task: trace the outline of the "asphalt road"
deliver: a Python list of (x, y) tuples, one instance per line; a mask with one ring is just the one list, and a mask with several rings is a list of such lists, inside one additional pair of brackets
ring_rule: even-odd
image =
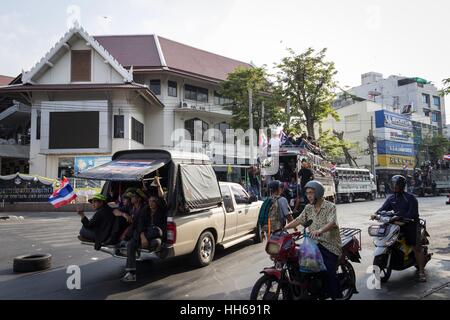
[[(78, 216), (74, 213), (13, 213), (24, 216), (23, 220), (0, 221), (0, 299), (226, 299), (248, 299), (251, 289), (263, 267), (270, 266), (271, 262), (265, 252), (263, 244), (254, 245), (251, 240), (226, 250), (217, 250), (215, 259), (210, 266), (199, 269), (191, 267), (187, 258), (177, 258), (164, 261), (154, 259), (138, 263), (138, 282), (129, 284), (119, 282), (123, 270), (125, 261), (94, 250), (90, 247), (81, 245), (76, 238), (80, 225)], [(417, 283), (414, 276), (415, 268), (399, 272), (394, 271), (390, 280), (379, 289), (368, 289), (366, 284), (369, 276), (367, 269), (371, 264), (373, 247), (371, 239), (367, 233), (367, 227), (371, 224), (367, 217), (381, 205), (381, 199), (372, 202), (366, 201), (338, 205), (338, 219), (341, 227), (354, 227), (362, 229), (362, 264), (353, 263), (357, 276), (357, 286), (359, 293), (352, 299), (450, 299), (450, 206), (445, 205), (446, 197), (419, 198), (420, 215), (426, 219), (431, 237), (431, 251), (435, 254), (427, 267), (428, 283)], [(13, 274), (12, 269), (13, 257), (29, 253), (51, 253), (53, 257), (52, 269), (41, 272), (25, 274)], [(67, 279), (70, 275), (66, 271), (70, 265), (78, 265), (81, 270), (81, 290), (68, 290), (66, 283)]]

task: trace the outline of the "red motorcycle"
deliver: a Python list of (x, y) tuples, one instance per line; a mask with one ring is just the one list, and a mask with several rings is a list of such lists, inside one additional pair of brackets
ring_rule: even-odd
[[(275, 231), (270, 237), (266, 246), (266, 251), (274, 262), (274, 266), (266, 268), (261, 272), (263, 275), (255, 284), (252, 290), (250, 300), (320, 300), (329, 298), (329, 294), (326, 291), (326, 276), (324, 272), (316, 273), (308, 273), (300, 272), (299, 263), (299, 246), (295, 243), (303, 237), (302, 232), (296, 232), (291, 234), (285, 231)], [(361, 249), (361, 229), (341, 228), (340, 231), (342, 242), (343, 253), (341, 257), (336, 271), (342, 294), (342, 300), (350, 300), (353, 294), (357, 294), (355, 273), (350, 261), (360, 263), (361, 258), (359, 252)], [(308, 221), (305, 229), (313, 222)]]

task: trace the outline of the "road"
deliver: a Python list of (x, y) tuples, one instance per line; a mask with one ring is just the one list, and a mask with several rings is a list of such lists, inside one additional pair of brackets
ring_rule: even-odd
[[(23, 220), (0, 221), (0, 299), (226, 299), (248, 299), (254, 282), (258, 279), (260, 269), (272, 265), (264, 250), (263, 244), (256, 245), (249, 241), (226, 250), (217, 250), (215, 259), (211, 265), (205, 268), (197, 269), (190, 266), (187, 258), (178, 258), (162, 261), (156, 259), (138, 263), (138, 281), (134, 283), (122, 283), (118, 280), (122, 276), (125, 261), (94, 250), (90, 247), (81, 245), (76, 238), (80, 225), (78, 216), (74, 213), (14, 213), (23, 216)], [(367, 227), (371, 224), (367, 217), (382, 204), (382, 198), (375, 201), (360, 201), (350, 204), (337, 205), (338, 219), (341, 227), (354, 227), (362, 229), (362, 264), (354, 263), (359, 293), (352, 299), (450, 299), (450, 206), (445, 205), (446, 197), (419, 198), (420, 215), (427, 220), (428, 229), (432, 237), (430, 248), (434, 255), (427, 267), (428, 275), (428, 283), (416, 283), (414, 275), (414, 268), (400, 272), (394, 271), (390, 280), (379, 289), (368, 290), (366, 283), (370, 274), (366, 272), (372, 261), (372, 240), (367, 234)], [(26, 274), (13, 274), (12, 269), (12, 261), (15, 256), (29, 253), (51, 253), (53, 257), (52, 269), (46, 271)], [(65, 271), (69, 265), (78, 265), (81, 269), (81, 290), (69, 290), (65, 284), (69, 275)]]

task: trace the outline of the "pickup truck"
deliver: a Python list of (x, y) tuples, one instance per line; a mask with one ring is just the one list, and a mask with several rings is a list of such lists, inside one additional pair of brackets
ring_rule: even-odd
[[(258, 243), (262, 241), (261, 234), (258, 224), (258, 215), (262, 202), (249, 195), (240, 184), (225, 182), (218, 182), (209, 158), (205, 155), (156, 149), (154, 150), (132, 150), (120, 151), (113, 155), (112, 161), (98, 167), (87, 170), (79, 174), (78, 178), (102, 180), (106, 181), (101, 192), (106, 196), (116, 195), (131, 186), (138, 187), (144, 183), (152, 181), (152, 177), (158, 175), (166, 192), (166, 200), (168, 204), (167, 239), (161, 246), (147, 250), (141, 249), (138, 255), (139, 259), (144, 259), (146, 254), (152, 254), (164, 259), (177, 256), (190, 255), (194, 264), (201, 267), (210, 264), (214, 257), (216, 246), (227, 248), (244, 241), (251, 239)], [(108, 253), (116, 257), (124, 258), (124, 249), (119, 252), (113, 247), (102, 247), (101, 251)]]

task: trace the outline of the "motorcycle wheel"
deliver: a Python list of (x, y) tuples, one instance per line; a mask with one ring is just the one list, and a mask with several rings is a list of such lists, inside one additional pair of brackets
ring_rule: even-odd
[(389, 279), (391, 275), (392, 271), (392, 268), (387, 268), (385, 267), (387, 259), (387, 256), (383, 255), (379, 255), (381, 256), (377, 256), (374, 258), (373, 265), (378, 267), (380, 270), (380, 279), (381, 283), (386, 283)]
[(254, 285), (250, 296), (250, 300), (287, 300), (288, 298), (287, 290), (282, 288), (277, 278), (268, 274), (264, 274)]
[(342, 292), (342, 298), (336, 299), (337, 300), (350, 300), (355, 292), (356, 281), (356, 277), (355, 272), (353, 267), (349, 261), (345, 261), (345, 263), (339, 265), (338, 270), (337, 276), (339, 281)]

